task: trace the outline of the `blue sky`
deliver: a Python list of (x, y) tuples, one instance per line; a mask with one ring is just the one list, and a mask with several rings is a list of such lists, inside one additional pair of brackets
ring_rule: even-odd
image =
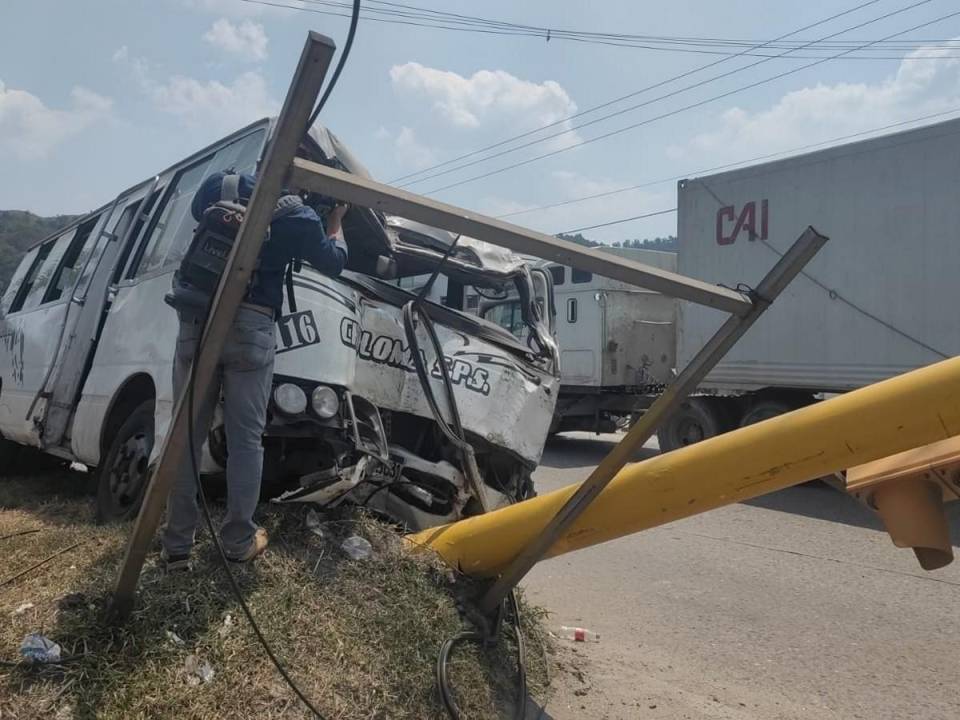
[[(43, 214), (87, 211), (212, 140), (279, 107), (308, 28), (344, 41), (347, 19), (226, 0), (3, 0), (0, 19), (0, 209), (25, 208)], [(349, 64), (321, 120), (339, 135), (381, 180), (390, 180), (548, 123), (561, 121), (552, 131), (571, 129), (565, 117), (718, 59), (712, 56), (362, 22)], [(434, 194), (440, 199), (494, 214), (513, 212), (697, 171), (933, 114), (960, 116), (960, 49), (915, 50), (912, 60), (835, 60), (579, 148)], [(703, 0), (609, 0), (603, 3), (408, 0), (411, 4), (540, 26), (636, 34), (768, 40), (861, 4), (862, 0), (791, 2), (748, 0), (720, 3)], [(623, 115), (478, 165), (410, 186), (424, 192), (692, 104), (811, 62), (777, 58)], [(594, 200), (511, 216), (513, 220), (552, 233), (673, 207), (675, 183), (663, 183)], [(934, 0), (835, 38), (868, 41), (956, 11), (955, 0)], [(916, 0), (881, 0), (796, 36), (814, 40), (913, 4)], [(676, 217), (667, 214), (585, 233), (603, 241), (673, 233)], [(754, 62), (758, 58), (736, 58), (633, 99), (635, 104)], [(903, 40), (944, 40), (960, 35), (960, 15), (904, 36)], [(885, 56), (911, 54), (905, 50), (878, 53)]]

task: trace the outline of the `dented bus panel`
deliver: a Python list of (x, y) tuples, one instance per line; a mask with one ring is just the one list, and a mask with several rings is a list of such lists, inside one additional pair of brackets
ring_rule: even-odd
[[(343, 230), (349, 249), (348, 270), (334, 279), (305, 266), (294, 275), (295, 311), (286, 306), (278, 320), (274, 385), (264, 437), (264, 488), (279, 501), (303, 501), (329, 505), (352, 501), (374, 508), (416, 530), (476, 512), (481, 503), (465, 478), (460, 452), (440, 429), (452, 412), (440, 364), (448, 369), (454, 403), (480, 472), (484, 505), (492, 507), (532, 495), (531, 474), (542, 452), (558, 390), (558, 350), (534, 299), (541, 296), (524, 261), (503, 249), (356, 206), (344, 217)], [(177, 334), (176, 313), (162, 301), (194, 229), (189, 207), (194, 191), (210, 173), (229, 168), (253, 172), (274, 124), (267, 118), (241, 130), (121, 194), (115, 201), (29, 249), (0, 303), (0, 457), (26, 446), (97, 468), (99, 514), (105, 518), (131, 517), (138, 508), (150, 463), (155, 460), (173, 411), (172, 370)], [(522, 316), (527, 332), (522, 342), (497, 325), (467, 313), (452, 294), (443, 305), (423, 297), (412, 348), (402, 308), (418, 297), (394, 284), (397, 279), (438, 270), (445, 281), (457, 286), (511, 292), (525, 300)], [(330, 131), (315, 126), (301, 145), (301, 156), (369, 178), (369, 173)], [(221, 473), (227, 460), (223, 421), (217, 411), (205, 448), (202, 472)], [(443, 351), (438, 359), (422, 316), (431, 322)], [(418, 360), (429, 381), (425, 389), (416, 370)], [(323, 212), (327, 198), (307, 198)]]

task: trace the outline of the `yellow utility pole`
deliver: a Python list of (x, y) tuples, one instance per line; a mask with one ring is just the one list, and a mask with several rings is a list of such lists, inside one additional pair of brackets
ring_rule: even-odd
[[(960, 434), (960, 358), (953, 358), (676, 451), (625, 467), (553, 544), (546, 557), (560, 555), (794, 485)], [(407, 536), (412, 543), (434, 549), (446, 562), (469, 575), (494, 578), (530, 543), (578, 488), (574, 485), (497, 511)]]

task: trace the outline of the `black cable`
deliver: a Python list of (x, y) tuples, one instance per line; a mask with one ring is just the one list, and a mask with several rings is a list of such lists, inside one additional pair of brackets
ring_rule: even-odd
[[(196, 451), (194, 439), (194, 424), (196, 368), (205, 337), (204, 332), (195, 350), (188, 382), (188, 446), (192, 471), (196, 484), (203, 516), (232, 591), (256, 636), (268, 657), (292, 691), (313, 714), (318, 720), (325, 720), (323, 716), (300, 689), (275, 654), (256, 621), (230, 568), (230, 562), (226, 555), (214, 526), (209, 510), (196, 460)], [(204, 315), (203, 324), (205, 328), (212, 302), (212, 298)]]
[(331, 78), (315, 109), (309, 119), (307, 126), (308, 130), (313, 125), (322, 109), (325, 105), (335, 86), (349, 56), (356, 32), (360, 13), (361, 0), (354, 0), (350, 24), (346, 41), (337, 65)]

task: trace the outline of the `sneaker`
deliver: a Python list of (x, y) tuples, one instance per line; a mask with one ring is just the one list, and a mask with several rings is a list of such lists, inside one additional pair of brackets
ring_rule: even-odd
[(167, 552), (166, 548), (162, 548), (160, 555), (160, 563), (166, 572), (177, 572), (190, 570), (190, 553), (177, 555), (172, 555)]
[(262, 554), (269, 544), (268, 533), (263, 527), (257, 529), (253, 538), (247, 550), (239, 556), (227, 558), (230, 560), (238, 563), (250, 561)]

